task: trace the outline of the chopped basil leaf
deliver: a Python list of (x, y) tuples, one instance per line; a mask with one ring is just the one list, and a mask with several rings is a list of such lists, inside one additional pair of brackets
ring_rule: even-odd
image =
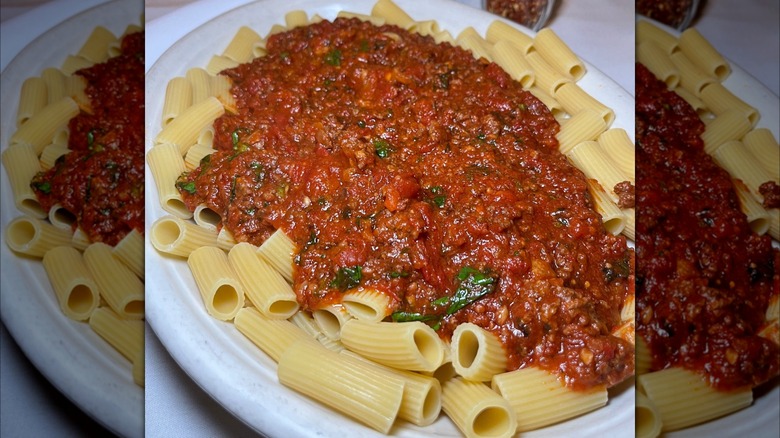
[(51, 192), (51, 186), (50, 182), (46, 181), (41, 181), (43, 182), (35, 182), (31, 183), (31, 186), (35, 189), (45, 194), (50, 194)]
[(451, 300), (451, 303), (447, 310), (447, 314), (452, 314), (490, 293), (494, 290), (495, 282), (496, 278), (490, 274), (489, 270), (480, 271), (467, 265), (460, 270), (457, 277), (460, 283)]
[(373, 141), (374, 149), (375, 147), (375, 152), (377, 156), (384, 159), (388, 157), (392, 151), (390, 144), (384, 140), (378, 139)]
[(339, 66), (341, 63), (342, 55), (340, 50), (336, 49), (334, 49), (327, 53), (325, 57), (325, 62), (330, 65), (333, 66)]
[(347, 267), (343, 267), (339, 269), (334, 279), (331, 281), (330, 286), (337, 288), (342, 291), (346, 291), (359, 285), (362, 277), (362, 266)]
[(194, 182), (190, 181), (182, 181), (176, 183), (176, 187), (181, 191), (185, 191), (189, 193), (190, 194), (195, 194), (196, 191), (196, 187)]
[(392, 313), (391, 317), (394, 322), (400, 322), (423, 321), (437, 320), (440, 317), (436, 315), (425, 315), (420, 313), (412, 312), (407, 312), (399, 311)]

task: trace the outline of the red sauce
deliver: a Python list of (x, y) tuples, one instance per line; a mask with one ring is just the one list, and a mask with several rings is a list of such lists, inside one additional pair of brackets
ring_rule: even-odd
[(58, 203), (76, 218), (76, 223), (89, 237), (91, 241), (114, 245), (133, 229), (143, 234), (144, 218), (144, 142), (144, 32), (135, 32), (124, 37), (121, 46), (121, 54), (106, 61), (75, 72), (87, 80), (86, 93), (90, 100), (89, 112), (83, 110), (69, 122), (70, 135), (68, 145), (71, 152), (59, 158), (54, 167), (37, 175), (31, 183), (42, 206), (46, 210)]
[(724, 390), (755, 386), (777, 375), (780, 370), (780, 353), (776, 344), (757, 335), (765, 321), (765, 314), (770, 297), (777, 292), (777, 278), (780, 271), (780, 253), (772, 248), (769, 236), (759, 236), (752, 232), (740, 207), (729, 176), (704, 151), (700, 135), (705, 128), (694, 109), (657, 79), (642, 64), (637, 64), (636, 88), (637, 170), (637, 333), (646, 340), (652, 353), (654, 370), (680, 366), (702, 373), (714, 387)]
[(355, 20), (336, 19), (278, 34), (268, 39), (268, 55), (222, 73), (231, 78), (238, 114), (226, 114), (215, 122), (215, 153), (176, 182), (190, 210), (203, 202), (222, 217), (222, 222), (239, 240), (260, 244), (276, 229), (282, 229), (298, 244), (293, 287), (304, 310), (340, 302), (345, 290), (356, 287), (374, 288), (390, 295), (395, 320), (423, 319), (438, 329), (441, 336), (448, 339), (457, 325), (468, 320), (496, 333), (507, 347), (510, 370), (534, 364), (562, 375), (573, 388), (615, 384), (633, 372), (633, 346), (609, 334), (620, 322), (620, 310), (633, 285), (632, 255), (624, 238), (607, 234), (588, 194), (585, 177), (560, 154), (555, 136), (560, 127), (547, 108), (493, 63), (475, 60), (469, 52), (390, 26), (377, 27)]
[(547, 11), (549, 0), (484, 0), (485, 9), (490, 12), (498, 15), (530, 28), (536, 28), (539, 21), (543, 19)]

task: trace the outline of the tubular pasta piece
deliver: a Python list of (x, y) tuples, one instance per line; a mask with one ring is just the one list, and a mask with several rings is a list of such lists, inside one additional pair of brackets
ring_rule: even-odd
[(174, 216), (163, 216), (153, 223), (150, 230), (150, 241), (157, 250), (165, 253), (181, 257), (187, 257), (196, 249), (203, 246), (215, 246), (217, 243), (217, 236), (216, 232), (208, 230), (193, 223)]
[[(526, 60), (534, 72), (534, 84), (550, 95), (555, 96), (558, 89), (560, 89), (563, 85), (573, 80), (554, 69), (539, 53), (532, 51), (525, 55)], [(567, 110), (572, 115), (573, 113)]]
[(77, 53), (77, 55), (94, 63), (101, 63), (108, 59), (109, 54), (108, 52), (109, 46), (117, 40), (116, 36), (109, 30), (102, 26), (96, 26), (86, 41)]
[(61, 67), (61, 71), (66, 75), (73, 75), (76, 71), (90, 67), (95, 63), (83, 57), (73, 55), (68, 55), (63, 63)]
[(296, 11), (291, 11), (285, 14), (285, 23), (287, 28), (291, 29), (309, 24), (307, 15), (305, 11), (301, 10), (294, 10)]
[(665, 83), (669, 89), (674, 89), (679, 85), (680, 79), (679, 72), (677, 68), (671, 60), (670, 55), (653, 41), (644, 41), (636, 47), (636, 51), (637, 61), (646, 66), (654, 75)]
[(197, 225), (204, 228), (217, 233), (217, 228), (221, 221), (221, 216), (210, 208), (205, 204), (199, 204), (193, 213), (193, 219)]
[(184, 161), (181, 156), (179, 146), (172, 144), (159, 144), (152, 147), (147, 154), (146, 159), (154, 181), (156, 186), (160, 204), (163, 209), (169, 213), (181, 218), (191, 218), (192, 214), (184, 203), (181, 193), (176, 189), (176, 183), (179, 177), (186, 169)]
[(377, 322), (381, 321), (390, 314), (390, 297), (385, 293), (376, 289), (370, 288), (362, 288), (350, 290), (345, 293), (342, 298), (342, 303), (346, 310), (353, 316), (359, 319), (368, 321)]
[(208, 145), (197, 144), (194, 145), (188, 150), (184, 160), (185, 160), (185, 166), (187, 170), (191, 170), (196, 168), (201, 165), (202, 161), (206, 156), (210, 155), (217, 151)]
[(672, 62), (678, 70), (680, 75), (680, 86), (700, 98), (702, 89), (709, 84), (715, 82), (716, 78), (707, 74), (699, 69), (686, 55), (681, 52), (675, 52), (670, 57)]
[(351, 18), (355, 18), (364, 21), (369, 22), (376, 26), (383, 26), (386, 22), (385, 18), (377, 16), (363, 14), (350, 12), (346, 11), (339, 11), (336, 17)]
[(175, 144), (179, 149), (179, 154), (183, 156), (186, 154), (188, 148), (195, 144), (198, 136), (202, 129), (211, 124), (219, 117), (224, 114), (225, 110), (221, 102), (216, 97), (207, 97), (206, 99), (194, 104), (183, 112), (166, 126), (162, 130), (155, 139), (155, 144)]
[(100, 298), (97, 286), (84, 262), (81, 254), (77, 249), (67, 246), (60, 246), (47, 251), (43, 257), (42, 262), (58, 301), (61, 309), (66, 316), (77, 321), (83, 321), (87, 320), (99, 304)]
[(313, 311), (312, 315), (320, 330), (324, 335), (333, 340), (341, 340), (341, 330), (345, 323), (353, 318), (351, 314), (346, 309), (342, 304), (333, 304)]
[(441, 32), (441, 30), (436, 20), (425, 20), (423, 21), (415, 21), (413, 25), (408, 29), (412, 32), (414, 32), (424, 36), (433, 36)]
[(650, 372), (652, 364), (652, 356), (646, 341), (641, 336), (636, 338), (635, 349), (635, 370), (637, 375), (645, 374)]
[(184, 77), (177, 77), (170, 80), (167, 84), (162, 113), (163, 114), (162, 127), (166, 126), (185, 110), (192, 105), (192, 87), (188, 79)]
[(112, 252), (115, 257), (123, 263), (137, 276), (143, 280), (144, 278), (144, 236), (134, 228), (121, 240), (115, 245)]
[(112, 255), (112, 247), (100, 242), (94, 242), (85, 249), (83, 254), (84, 260), (98, 287), (101, 295), (109, 306), (121, 317), (127, 319), (142, 319), (144, 315), (144, 284), (129, 268)]
[(285, 350), (299, 340), (314, 340), (308, 334), (290, 321), (283, 319), (268, 318), (255, 308), (245, 307), (237, 312), (234, 321), (236, 328), (277, 363), (280, 357)]
[(771, 131), (767, 128), (758, 128), (752, 130), (743, 136), (742, 141), (746, 148), (757, 158), (763, 169), (769, 173), (775, 181), (780, 180), (780, 154), (778, 151), (780, 146)]
[(638, 20), (636, 24), (636, 38), (637, 44), (642, 44), (646, 42), (651, 41), (658, 45), (664, 52), (670, 55), (679, 49), (678, 44), (678, 39), (674, 36), (651, 23), (645, 20)]
[(187, 261), (196, 283), (202, 299), (208, 313), (217, 319), (225, 321), (232, 320), (244, 304), (244, 293), (240, 283), (234, 271), (231, 267), (224, 251), (219, 248), (211, 246), (203, 246), (190, 253)]
[(65, 230), (55, 227), (47, 222), (36, 218), (25, 216), (21, 216), (12, 220), (7, 226), (5, 231), (6, 242), (13, 251), (35, 257), (42, 258), (46, 252), (59, 246), (69, 246), (71, 240), (72, 234), (69, 230)]
[(615, 191), (615, 186), (620, 183), (628, 180), (628, 177), (621, 172), (611, 158), (603, 150), (597, 141), (584, 141), (577, 145), (564, 155), (579, 169), (583, 171), (588, 178), (597, 180), (615, 204), (619, 204), (619, 198)]
[(47, 68), (41, 73), (41, 77), (46, 84), (47, 90), (47, 104), (56, 102), (67, 96), (69, 91), (66, 77), (64, 75), (59, 69), (53, 68)]
[(90, 327), (120, 353), (131, 362), (135, 362), (141, 354), (138, 353), (144, 350), (144, 321), (140, 320), (123, 319), (108, 307), (100, 307), (93, 312), (89, 320)]
[(539, 30), (533, 40), (533, 47), (555, 70), (576, 81), (580, 79), (585, 75), (586, 71), (585, 65), (561, 38), (550, 28), (544, 28)]
[(191, 68), (187, 71), (185, 76), (190, 84), (192, 91), (192, 106), (208, 98), (211, 94), (210, 89), (211, 75), (209, 70), (195, 67), (197, 68)]
[(455, 378), (442, 383), (442, 409), (465, 436), (469, 438), (496, 437), (511, 437), (515, 435), (517, 424), (516, 413), (508, 401), (482, 383), (465, 380), (461, 378)]
[(636, 432), (636, 438), (656, 438), (661, 434), (662, 424), (661, 419), (656, 406), (644, 393), (637, 391), (635, 400)]
[(76, 217), (61, 205), (57, 203), (50, 208), (48, 214), (49, 222), (54, 226), (69, 231), (73, 229), (73, 226), (76, 222)]
[(456, 43), (462, 48), (471, 52), (475, 59), (483, 58), (489, 61), (493, 61), (489, 51), (489, 47), (485, 40), (476, 32), (473, 27), (466, 27), (456, 38)]
[(721, 114), (729, 110), (742, 111), (749, 121), (753, 128), (760, 119), (760, 113), (754, 108), (732, 93), (719, 82), (714, 82), (705, 86), (702, 90), (700, 96), (701, 99), (711, 112), (717, 115)]
[(40, 162), (41, 170), (45, 171), (53, 167), (57, 159), (70, 151), (66, 145), (56, 143), (52, 143), (44, 147), (41, 154), (40, 158)]
[(396, 25), (402, 28), (407, 29), (412, 26), (415, 22), (405, 11), (390, 0), (378, 0), (373, 7), (371, 11), (371, 15), (384, 18), (388, 24)]
[(712, 122), (707, 124), (704, 131), (701, 135), (705, 152), (711, 154), (722, 144), (732, 140), (739, 140), (751, 130), (750, 123), (743, 113), (737, 110), (729, 110), (717, 116)]
[(638, 376), (638, 385), (658, 409), (663, 424), (662, 431), (669, 431), (676, 430), (711, 420), (747, 407), (752, 403), (753, 398), (751, 388), (725, 392), (715, 390), (706, 383), (703, 377), (693, 372), (679, 368), (669, 368), (662, 370)]
[(92, 242), (87, 234), (81, 227), (77, 227), (73, 233), (70, 243), (72, 246), (82, 251), (86, 249)]
[(556, 137), (559, 143), (559, 151), (565, 155), (569, 153), (578, 145), (584, 142), (596, 140), (600, 134), (607, 130), (607, 126), (600, 114), (596, 111), (587, 108), (572, 115), (573, 116), (561, 124), (561, 128)]
[(700, 70), (722, 82), (730, 75), (731, 71), (729, 64), (725, 59), (701, 34), (695, 27), (691, 27), (682, 32), (678, 40), (678, 45), (680, 49)]
[(771, 220), (769, 211), (763, 208), (761, 202), (758, 198), (748, 187), (742, 180), (736, 178), (732, 178), (732, 182), (735, 192), (740, 203), (740, 209), (745, 215), (751, 229), (758, 235), (762, 235), (770, 231), (771, 225)]
[(403, 396), (404, 382), (399, 378), (383, 374), (369, 363), (338, 353), (331, 351), (316, 343), (308, 341), (298, 341), (284, 351), (279, 359), (278, 368), (279, 382), (351, 417), (383, 433), (388, 433), (398, 414)]
[(452, 355), (452, 363), (457, 374), (467, 380), (476, 381), (488, 381), (495, 375), (506, 371), (507, 354), (500, 340), (492, 333), (472, 323), (462, 323), (455, 328), (451, 341)]
[(628, 134), (623, 128), (612, 128), (605, 131), (598, 136), (597, 141), (603, 150), (613, 161), (619, 170), (633, 183), (635, 180), (635, 147)]
[(255, 45), (262, 40), (262, 37), (249, 27), (245, 26), (241, 26), (223, 52), (222, 55), (239, 63), (244, 63), (250, 61), (254, 56), (253, 49)]
[(585, 109), (590, 109), (594, 110), (600, 114), (606, 124), (607, 128), (612, 124), (615, 118), (614, 111), (591, 96), (575, 83), (571, 82), (567, 82), (560, 86), (555, 93), (554, 96), (568, 113), (574, 115)]
[(494, 44), (501, 40), (506, 40), (519, 49), (523, 55), (527, 55), (533, 48), (533, 38), (520, 30), (505, 22), (498, 20), (494, 20), (488, 27), (486, 33), (486, 40), (489, 42)]
[[(206, 72), (213, 77), (213, 75), (217, 75), (224, 70), (236, 67), (241, 64), (240, 63), (232, 59), (225, 56), (215, 55), (210, 58), (210, 60), (205, 69)], [(209, 95), (214, 95), (209, 90)]]
[(245, 293), (254, 304), (266, 317), (278, 319), (287, 319), (299, 310), (296, 294), (282, 276), (276, 271), (263, 259), (258, 255), (256, 246), (243, 242), (234, 246), (228, 254), (228, 260), (239, 280)]
[(310, 312), (306, 311), (299, 310), (289, 319), (293, 324), (300, 328), (308, 335), (312, 338), (319, 338), (321, 335), (324, 336), (319, 326), (312, 316)]
[(534, 83), (535, 79), (535, 74), (531, 66), (527, 61), (521, 51), (507, 40), (498, 40), (492, 47), (492, 59), (505, 70), (510, 76), (521, 84), (526, 89)]
[(11, 145), (2, 152), (2, 162), (7, 174), (16, 207), (21, 211), (35, 218), (41, 219), (46, 217), (47, 213), (40, 204), (34, 191), (30, 185), (30, 181), (36, 174), (42, 170), (33, 145), (23, 144)]
[(635, 208), (622, 209), (624, 217), (624, 227), (621, 233), (631, 240), (635, 240), (636, 234)]
[(605, 388), (598, 387), (585, 391), (575, 391), (568, 388), (554, 375), (538, 368), (530, 367), (496, 375), (492, 381), (492, 387), (507, 400), (517, 415), (518, 431), (527, 431), (553, 424), (578, 416), (604, 406), (607, 402), (607, 392)]
[(48, 90), (46, 82), (42, 78), (34, 77), (30, 77), (23, 82), (20, 93), (20, 98), (17, 111), (16, 124), (17, 128), (24, 124), (34, 115), (42, 109), (48, 104)]
[(62, 129), (68, 124), (69, 120), (76, 116), (79, 112), (79, 107), (73, 99), (69, 98), (65, 98), (57, 102), (48, 105), (39, 111), (24, 124), (10, 137), (10, 145), (21, 144), (27, 144), (32, 146), (35, 152), (36, 156), (40, 155), (44, 147), (50, 143), (56, 132)]
[(771, 176), (763, 171), (763, 169), (756, 157), (749, 152), (740, 141), (732, 140), (723, 143), (715, 149), (711, 151), (711, 155), (718, 165), (728, 171), (732, 178), (742, 180), (753, 195), (761, 202), (764, 200), (759, 191), (759, 186), (764, 183), (771, 180)]
[(603, 223), (608, 232), (614, 235), (618, 235), (625, 230), (626, 222), (625, 214), (612, 199), (612, 197), (605, 190), (603, 186), (593, 179), (587, 179), (588, 188), (594, 202), (596, 211), (601, 215)]
[(444, 358), (444, 345), (434, 330), (426, 324), (418, 321), (399, 323), (384, 322), (374, 323), (354, 319), (350, 319), (341, 326), (341, 340), (348, 349), (379, 363), (396, 368), (417, 371), (433, 372), (440, 366)]
[(257, 250), (265, 260), (271, 265), (290, 283), (292, 283), (293, 258), (297, 250), (295, 243), (287, 237), (283, 231), (280, 229), (274, 232)]
[(556, 119), (562, 119), (566, 114), (563, 108), (560, 104), (554, 97), (547, 93), (539, 87), (533, 84), (528, 90), (548, 108)]
[(439, 416), (441, 409), (441, 383), (435, 378), (408, 371), (399, 370), (372, 362), (365, 358), (348, 350), (342, 349), (341, 354), (347, 355), (356, 359), (368, 362), (377, 368), (378, 372), (404, 380), (404, 391), (398, 417), (418, 426), (426, 426), (432, 424)]

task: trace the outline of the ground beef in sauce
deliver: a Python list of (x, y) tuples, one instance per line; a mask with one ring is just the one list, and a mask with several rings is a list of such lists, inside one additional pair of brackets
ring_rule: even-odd
[(693, 0), (636, 0), (636, 12), (672, 27), (677, 28), (691, 15), (697, 11), (690, 11), (694, 4)]
[(634, 185), (629, 182), (631, 181), (624, 181), (615, 185), (614, 190), (615, 193), (618, 197), (618, 206), (623, 209), (628, 208), (635, 208), (635, 190)]
[(780, 270), (780, 252), (772, 248), (770, 236), (759, 236), (752, 232), (742, 212), (729, 175), (704, 152), (700, 135), (705, 129), (695, 110), (642, 65), (636, 65), (637, 192), (637, 334), (647, 342), (652, 355), (652, 371), (679, 366), (702, 373), (714, 387), (724, 390), (757, 386), (780, 372), (780, 353), (775, 343), (757, 335), (765, 323), (765, 314), (770, 297), (775, 294)]
[(780, 185), (773, 181), (767, 181), (759, 186), (759, 193), (764, 197), (763, 206), (768, 209), (775, 208), (780, 208)]
[(60, 157), (52, 168), (35, 176), (30, 184), (45, 211), (58, 203), (75, 218), (74, 226), (82, 229), (92, 242), (101, 242), (114, 246), (132, 230), (143, 233), (144, 219), (144, 32), (136, 32), (123, 36), (120, 55), (73, 73), (87, 80), (85, 92), (89, 99), (89, 108), (85, 108), (69, 122), (68, 153)]
[(484, 0), (485, 9), (490, 12), (498, 15), (530, 28), (534, 28), (545, 13), (549, 0)]
[(300, 248), (295, 258), (294, 289), (304, 310), (339, 302), (345, 290), (357, 287), (380, 289), (390, 297), (394, 320), (423, 319), (448, 340), (457, 324), (471, 321), (497, 334), (507, 348), (510, 369), (536, 365), (561, 375), (573, 389), (618, 383), (633, 373), (633, 345), (610, 334), (620, 323), (620, 308), (633, 289), (633, 255), (624, 238), (607, 234), (589, 196), (585, 177), (557, 151), (558, 124), (544, 105), (497, 66), (462, 50), (389, 25), (378, 27), (357, 20), (337, 19), (299, 28), (269, 37), (266, 56), (221, 73), (232, 79), (237, 114), (227, 113), (215, 122), (214, 153), (192, 171), (182, 175), (177, 184), (190, 210), (202, 202), (218, 214), (237, 240), (260, 244), (276, 229), (282, 229)]

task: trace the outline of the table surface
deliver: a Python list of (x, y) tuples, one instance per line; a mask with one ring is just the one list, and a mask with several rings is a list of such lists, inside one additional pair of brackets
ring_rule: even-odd
[[(4, 437), (44, 436), (108, 436), (108, 433), (71, 403), (46, 381), (25, 357), (3, 325), (0, 331), (0, 435)], [(255, 436), (254, 432), (222, 408), (181, 370), (147, 325), (146, 340), (146, 436)], [(633, 95), (634, 91), (634, 70), (633, 5), (625, 0), (561, 0), (548, 24), (581, 56)], [(755, 0), (742, 2), (737, 0), (706, 2), (694, 25), (728, 58), (755, 77), (776, 95), (780, 94), (778, 19), (779, 2)], [(48, 0), (0, 0), (0, 17), (5, 24), (17, 19)], [(165, 16), (188, 4), (192, 0), (146, 0), (146, 22)], [(480, 0), (456, 0), (478, 8)], [(760, 39), (761, 45), (753, 44)]]

